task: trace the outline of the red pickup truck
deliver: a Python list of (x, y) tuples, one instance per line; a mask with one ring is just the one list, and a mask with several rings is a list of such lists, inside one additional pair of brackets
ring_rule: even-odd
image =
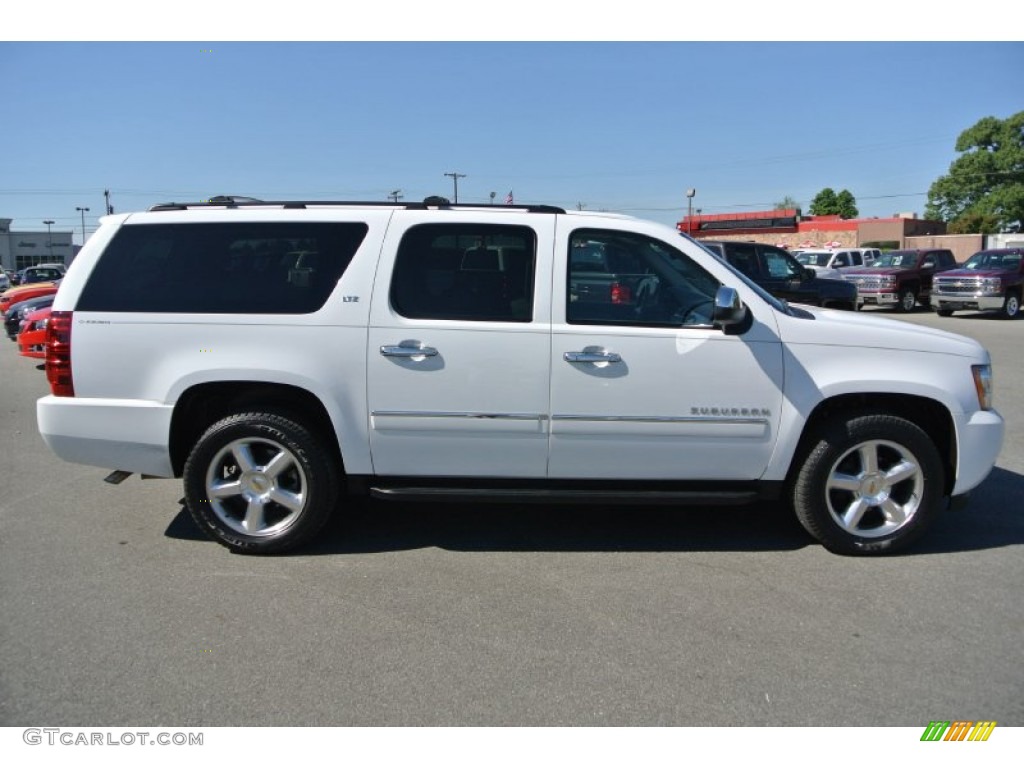
[(946, 272), (935, 279), (932, 299), (934, 307), (940, 316), (951, 316), (955, 310), (969, 309), (987, 311), (999, 311), (1005, 319), (1016, 318), (1020, 313), (1024, 280), (1024, 248), (1006, 248), (985, 250), (974, 254), (961, 268)]
[(884, 254), (869, 267), (844, 271), (843, 277), (857, 286), (861, 303), (882, 306), (895, 306), (898, 311), (909, 312), (919, 303), (925, 306), (930, 306), (933, 280), (936, 274), (954, 269), (958, 266), (952, 251), (945, 249), (893, 250)]

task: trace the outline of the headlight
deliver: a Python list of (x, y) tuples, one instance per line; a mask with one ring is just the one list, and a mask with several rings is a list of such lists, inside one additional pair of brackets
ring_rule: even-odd
[(1002, 281), (1000, 278), (982, 278), (981, 285), (982, 291), (986, 293), (993, 293), (997, 294), (1002, 292), (1003, 288)]
[(38, 331), (44, 330), (47, 326), (48, 322), (48, 318), (44, 318), (39, 320), (38, 320), (33, 324), (32, 329)]
[(991, 365), (972, 365), (972, 372), (975, 384), (979, 405), (982, 410), (992, 410), (993, 389), (992, 372)]
[(890, 288), (895, 286), (896, 282), (896, 277), (889, 275), (880, 277), (879, 281), (880, 287)]

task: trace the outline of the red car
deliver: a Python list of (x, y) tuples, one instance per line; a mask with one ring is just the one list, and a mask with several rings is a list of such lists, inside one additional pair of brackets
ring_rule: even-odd
[(6, 313), (11, 304), (35, 297), (56, 293), (59, 287), (59, 281), (51, 282), (35, 283), (12, 288), (0, 294), (0, 316)]
[(45, 342), (46, 330), (51, 312), (51, 307), (45, 307), (29, 314), (23, 322), (17, 340), (19, 354), (32, 358), (45, 358)]

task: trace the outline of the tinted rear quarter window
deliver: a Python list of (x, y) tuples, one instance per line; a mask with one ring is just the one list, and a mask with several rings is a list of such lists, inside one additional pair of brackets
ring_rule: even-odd
[(365, 223), (255, 223), (144, 224), (123, 226), (100, 257), (75, 309), (81, 311), (243, 314), (307, 314), (321, 309), (369, 230)]

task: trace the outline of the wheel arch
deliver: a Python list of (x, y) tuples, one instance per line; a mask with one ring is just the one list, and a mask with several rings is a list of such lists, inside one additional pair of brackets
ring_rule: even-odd
[(947, 495), (951, 493), (955, 484), (958, 463), (956, 431), (952, 416), (946, 406), (940, 402), (924, 396), (896, 393), (852, 393), (837, 395), (822, 401), (812, 411), (804, 425), (787, 474), (786, 485), (791, 485), (824, 425), (836, 418), (851, 415), (869, 413), (886, 414), (903, 418), (921, 428), (935, 444), (943, 464), (944, 474), (943, 492)]
[(344, 473), (344, 461), (332, 418), (321, 400), (308, 390), (288, 384), (242, 380), (210, 382), (193, 385), (184, 391), (177, 400), (171, 420), (169, 445), (171, 461), (175, 477), (181, 477), (189, 452), (209, 426), (228, 415), (245, 411), (271, 411), (288, 416), (300, 422), (327, 446), (340, 471)]

